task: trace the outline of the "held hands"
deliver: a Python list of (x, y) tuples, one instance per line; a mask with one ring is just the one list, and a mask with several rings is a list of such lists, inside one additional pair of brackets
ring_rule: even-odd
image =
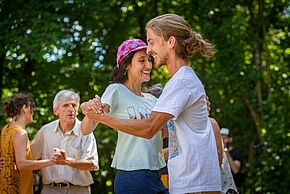
[(79, 160), (75, 158), (71, 158), (66, 155), (65, 151), (58, 148), (53, 148), (54, 153), (52, 157), (53, 158), (49, 160), (54, 164), (59, 165), (65, 165), (81, 170), (88, 170), (92, 171), (97, 169), (96, 168), (94, 164), (90, 162), (83, 162), (83, 160)]
[(104, 112), (103, 109), (104, 107), (99, 96), (97, 94), (94, 98), (86, 102), (83, 102), (80, 107), (83, 113), (83, 114), (87, 115), (86, 114), (91, 111), (95, 113), (100, 114)]
[(97, 94), (94, 98), (86, 102), (83, 102), (80, 107), (84, 115), (88, 117), (88, 118), (97, 122), (99, 122), (100, 121), (102, 116), (104, 113), (104, 106), (101, 101), (100, 97)]
[(65, 151), (58, 148), (53, 148), (54, 153), (51, 160), (54, 163), (60, 165), (66, 165), (67, 163), (66, 159), (67, 159)]

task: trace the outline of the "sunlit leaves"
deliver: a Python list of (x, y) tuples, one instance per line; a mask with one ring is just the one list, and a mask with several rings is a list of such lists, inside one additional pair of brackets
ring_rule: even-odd
[[(0, 8), (0, 27), (1, 31), (0, 42), (0, 64), (3, 68), (2, 99), (5, 99), (14, 92), (21, 91), (29, 91), (34, 94), (36, 102), (35, 122), (29, 127), (30, 137), (44, 124), (56, 118), (53, 114), (52, 107), (53, 97), (59, 89), (72, 89), (79, 93), (82, 101), (90, 99), (96, 94), (101, 95), (105, 88), (109, 84), (110, 74), (116, 63), (115, 58), (117, 47), (123, 40), (134, 37), (139, 37), (145, 39), (145, 25), (148, 20), (157, 15), (165, 13), (176, 13), (181, 15), (188, 21), (194, 30), (199, 32), (215, 45), (216, 54), (213, 58), (204, 60), (201, 56), (196, 56), (188, 62), (194, 69), (203, 83), (212, 103), (212, 116), (218, 120), (221, 127), (228, 127), (234, 132), (234, 145), (240, 149), (244, 155), (244, 165), (241, 171), (246, 171), (249, 176), (245, 187), (247, 192), (262, 192), (261, 184), (266, 185), (277, 193), (286, 193), (290, 175), (287, 169), (287, 162), (289, 155), (289, 131), (290, 71), (289, 63), (290, 59), (289, 36), (289, 2), (283, 1), (266, 0), (263, 14), (259, 15), (259, 4), (255, 1), (244, 1), (176, 0), (172, 1), (164, 0), (129, 0), (125, 1), (113, 0), (92, 0), (82, 1), (74, 0), (41, 2), (32, 0), (27, 2), (19, 0), (15, 4), (8, 1), (1, 1)], [(100, 124), (94, 133), (97, 139), (101, 170), (95, 173), (94, 179), (96, 183), (92, 186), (94, 193), (108, 193), (113, 192), (114, 169), (110, 167), (117, 135), (106, 127)], [(157, 69), (154, 65), (149, 85), (160, 82), (164, 85), (170, 77), (165, 67)], [(260, 141), (259, 132), (268, 143), (266, 152), (268, 156), (263, 155), (252, 149), (251, 145)], [(254, 111), (260, 116), (258, 122), (254, 121), (247, 105), (251, 105)], [(261, 87), (262, 107), (258, 106), (257, 89), (258, 82)], [(261, 123), (261, 130), (256, 129), (255, 123)], [(263, 184), (260, 180), (259, 175), (266, 177)], [(258, 27), (262, 24), (266, 24), (262, 32)], [(261, 52), (257, 56), (258, 46)], [(261, 60), (261, 64), (257, 64), (257, 59)], [(285, 180), (285, 185), (280, 181), (274, 180)], [(261, 22), (261, 16), (266, 18)], [(257, 167), (253, 172), (252, 166)], [(261, 39), (261, 32), (265, 33)], [(80, 111), (79, 118), (83, 116)]]

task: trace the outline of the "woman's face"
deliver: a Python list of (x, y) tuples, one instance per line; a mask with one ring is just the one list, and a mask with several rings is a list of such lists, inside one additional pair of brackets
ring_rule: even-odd
[(128, 75), (128, 80), (130, 80), (136, 82), (140, 82), (141, 84), (144, 82), (148, 82), (150, 79), (150, 75), (152, 67), (152, 65), (149, 61), (149, 55), (146, 54), (146, 49), (144, 49), (137, 51), (134, 55), (131, 63), (128, 67), (127, 71)]
[(24, 116), (25, 114), (25, 119), (27, 124), (31, 123), (33, 120), (34, 110), (35, 109), (30, 106), (24, 106), (24, 111), (25, 109), (24, 114), (25, 112)]

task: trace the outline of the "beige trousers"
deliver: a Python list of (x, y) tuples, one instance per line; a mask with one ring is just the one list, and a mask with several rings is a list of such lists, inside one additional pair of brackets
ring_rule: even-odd
[(71, 186), (68, 188), (64, 188), (49, 186), (44, 185), (43, 190), (42, 188), (41, 194), (91, 194), (91, 191), (89, 186)]

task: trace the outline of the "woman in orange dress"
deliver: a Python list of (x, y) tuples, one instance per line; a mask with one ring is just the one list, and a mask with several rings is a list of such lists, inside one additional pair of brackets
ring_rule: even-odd
[(0, 194), (33, 194), (33, 170), (43, 168), (55, 164), (55, 159), (45, 160), (30, 160), (31, 158), (30, 146), (28, 137), (27, 133), (25, 129), (26, 125), (33, 121), (33, 114), (34, 104), (33, 99), (31, 95), (20, 93), (18, 93), (13, 95), (7, 100), (3, 104), (3, 110), (4, 114), (12, 119), (1, 131), (0, 148), (0, 154), (4, 159), (4, 165), (2, 170), (0, 173)]

